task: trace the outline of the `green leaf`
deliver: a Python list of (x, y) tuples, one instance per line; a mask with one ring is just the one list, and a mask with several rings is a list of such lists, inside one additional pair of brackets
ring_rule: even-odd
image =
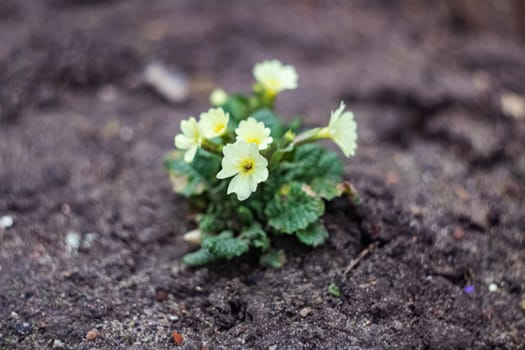
[(271, 249), (261, 256), (259, 263), (263, 266), (274, 268), (280, 268), (284, 265), (286, 258), (285, 260), (285, 255), (283, 250), (281, 250)]
[(269, 225), (279, 231), (291, 234), (299, 230), (307, 229), (308, 225), (316, 221), (324, 212), (324, 204), (321, 199), (310, 197), (303, 191), (300, 183), (294, 182), (290, 184), (289, 190), (287, 195), (282, 195), (276, 194), (273, 199), (268, 204), (265, 210), (265, 213), (269, 219)]
[(305, 183), (309, 185), (313, 192), (322, 198), (330, 200), (340, 195), (340, 191), (338, 191), (337, 186), (342, 180), (343, 169), (343, 165), (337, 154), (315, 144), (307, 144), (297, 148), (291, 161), (282, 163), (281, 166), (285, 171), (285, 178), (289, 181), (296, 181)]
[(337, 154), (322, 147), (316, 144), (307, 144), (297, 148), (291, 161), (282, 165), (287, 171), (286, 177), (290, 180), (293, 180), (303, 182), (310, 184), (315, 178), (330, 179), (337, 183), (341, 182), (343, 171), (343, 165)]
[(328, 237), (328, 233), (324, 227), (320, 224), (316, 222), (317, 223), (310, 224), (306, 229), (297, 231), (296, 235), (301, 242), (307, 245), (312, 246), (317, 246), (323, 244)]
[(231, 259), (234, 257), (239, 256), (243, 254), (249, 250), (249, 246), (247, 241), (234, 237), (231, 231), (223, 231), (222, 233), (216, 236), (212, 236), (205, 239), (202, 244), (203, 248), (208, 250), (214, 255), (221, 258), (227, 259)]
[(270, 109), (261, 109), (252, 114), (252, 115), (256, 120), (264, 123), (266, 127), (268, 127), (271, 131), (271, 136), (276, 140), (281, 138), (285, 131), (284, 126), (278, 116), (273, 113)]
[(328, 290), (329, 294), (330, 294), (335, 297), (339, 297), (341, 296), (341, 292), (339, 287), (334, 283), (332, 283), (328, 286)]
[(255, 223), (250, 227), (244, 230), (240, 237), (245, 239), (249, 241), (251, 245), (264, 251), (268, 250), (270, 247), (270, 240), (267, 234), (261, 227), (260, 223)]
[(200, 216), (199, 221), (199, 229), (204, 232), (211, 233), (216, 233), (221, 231), (225, 228), (224, 221), (217, 216), (212, 210), (208, 210), (208, 212)]
[(338, 188), (338, 183), (332, 179), (328, 178), (323, 178), (315, 178), (310, 184), (312, 191), (318, 195), (322, 198), (327, 200), (331, 200), (341, 195), (341, 191)]
[(241, 94), (231, 94), (228, 99), (222, 107), (225, 111), (225, 112), (229, 113), (232, 120), (236, 122), (236, 125), (240, 121), (247, 118), (250, 112), (250, 103), (249, 99), (245, 96)]
[(299, 116), (296, 116), (290, 123), (288, 126), (288, 129), (293, 130), (291, 131), (297, 132), (299, 129), (302, 123), (302, 120), (303, 118)]
[(243, 205), (239, 205), (237, 208), (238, 219), (244, 224), (248, 224), (252, 222), (253, 222), (253, 216), (252, 212), (248, 207)]
[(218, 257), (211, 253), (208, 249), (200, 249), (194, 252), (186, 254), (183, 258), (183, 262), (188, 265), (193, 266), (202, 266), (207, 264), (218, 260)]
[(220, 159), (215, 155), (210, 154), (204, 151), (199, 151), (194, 159), (192, 163), (186, 163), (183, 158), (183, 152), (175, 151), (168, 154), (164, 160), (164, 164), (170, 176), (173, 186), (175, 192), (187, 197), (203, 193), (212, 183), (216, 182), (215, 177), (219, 170), (220, 164)]

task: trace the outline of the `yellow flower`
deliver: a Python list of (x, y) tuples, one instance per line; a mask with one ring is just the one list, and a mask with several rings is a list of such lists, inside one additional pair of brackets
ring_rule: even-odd
[(228, 94), (222, 89), (215, 89), (210, 95), (210, 103), (214, 106), (220, 106), (224, 104), (227, 100), (228, 98)]
[(275, 95), (284, 90), (292, 90), (297, 88), (297, 84), (298, 76), (294, 67), (290, 65), (284, 65), (278, 60), (269, 60), (255, 65), (253, 71), (254, 76), (257, 82), (263, 87), (265, 91), (271, 95)]
[(226, 131), (229, 119), (229, 114), (224, 112), (223, 108), (217, 108), (215, 109), (209, 109), (209, 111), (201, 114), (199, 124), (203, 134), (208, 139), (223, 135)]
[(239, 141), (243, 141), (247, 143), (252, 143), (257, 145), (259, 150), (264, 150), (273, 142), (273, 138), (270, 136), (271, 130), (265, 126), (263, 122), (258, 122), (254, 117), (249, 117), (248, 119), (240, 122), (238, 127), (235, 131), (236, 135), (237, 135), (236, 140)]
[(354, 155), (357, 148), (357, 125), (355, 121), (353, 113), (349, 111), (344, 112), (345, 106), (344, 102), (341, 102), (340, 107), (335, 112), (331, 111), (331, 116), (328, 127), (323, 128), (317, 133), (317, 138), (330, 138), (336, 143), (345, 155), (347, 157)]
[(236, 193), (239, 201), (243, 201), (249, 197), (251, 193), (256, 191), (258, 183), (262, 182), (267, 180), (269, 174), (267, 169), (268, 161), (264, 157), (260, 155), (258, 150), (257, 145), (247, 143), (243, 141), (239, 141), (234, 144), (228, 144), (223, 149), (224, 157), (222, 160), (222, 169), (217, 175), (217, 179), (224, 179), (234, 176), (230, 182), (227, 190), (227, 194)]
[(180, 149), (185, 150), (184, 160), (190, 164), (195, 156), (198, 149), (201, 145), (202, 141), (202, 133), (200, 127), (198, 123), (194, 117), (191, 117), (187, 120), (182, 120), (180, 126), (183, 133), (176, 135), (175, 140), (175, 146)]

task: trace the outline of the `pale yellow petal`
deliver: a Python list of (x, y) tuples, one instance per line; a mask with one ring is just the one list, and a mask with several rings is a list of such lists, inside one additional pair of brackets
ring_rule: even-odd
[(184, 158), (185, 162), (190, 163), (192, 162), (197, 152), (198, 148), (198, 146), (193, 146), (187, 150), (184, 156)]

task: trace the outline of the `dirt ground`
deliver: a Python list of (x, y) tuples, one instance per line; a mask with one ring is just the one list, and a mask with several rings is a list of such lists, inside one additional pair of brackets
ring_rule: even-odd
[[(163, 349), (175, 347), (171, 334), (175, 330), (184, 337), (183, 349), (525, 349), (525, 67), (525, 12), (518, 1), (350, 1), (38, 0), (0, 0), (0, 214), (13, 216), (15, 225), (0, 232), (0, 349)], [(329, 205), (324, 221), (332, 236), (327, 244), (314, 250), (302, 247), (292, 240), (281, 239), (276, 243), (287, 251), (287, 262), (281, 270), (263, 269), (250, 257), (195, 270), (184, 266), (180, 258), (191, 249), (181, 236), (195, 226), (184, 200), (174, 195), (162, 165), (163, 154), (172, 149), (180, 120), (208, 109), (208, 92), (220, 85), (228, 91), (248, 91), (252, 85), (251, 68), (255, 62), (275, 57), (298, 68), (300, 89), (280, 95), (276, 110), (288, 119), (302, 114), (307, 125), (323, 125), (342, 99), (357, 115), (360, 139), (357, 155), (348, 161), (345, 173), (361, 194), (362, 203), (356, 207), (343, 198)], [(161, 62), (188, 75), (192, 96), (182, 104), (169, 104), (141, 82), (142, 71), (149, 62)], [(371, 252), (346, 275), (342, 270), (365, 249)], [(340, 298), (327, 293), (331, 282), (341, 287)], [(71, 249), (75, 231), (81, 237), (79, 250)]]

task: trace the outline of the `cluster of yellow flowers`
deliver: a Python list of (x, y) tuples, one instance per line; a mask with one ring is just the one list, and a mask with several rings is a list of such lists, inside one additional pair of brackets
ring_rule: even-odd
[(206, 139), (210, 139), (221, 136), (226, 132), (229, 120), (229, 115), (221, 108), (212, 109), (207, 112), (200, 115), (200, 120), (198, 121), (193, 117), (183, 120), (180, 125), (182, 133), (175, 137), (175, 145), (178, 149), (186, 150), (184, 160), (189, 163), (192, 162), (198, 150)]
[[(216, 176), (219, 180), (232, 177), (227, 190), (228, 194), (235, 193), (240, 201), (246, 200), (257, 188), (258, 184), (267, 180), (269, 175), (267, 158), (260, 153), (269, 149), (274, 141), (270, 135), (271, 131), (265, 124), (251, 117), (241, 121), (235, 131), (235, 142), (219, 146), (209, 140), (221, 137), (227, 133), (230, 120), (230, 115), (220, 108), (211, 108), (208, 112), (201, 114), (199, 122), (193, 117), (182, 121), (180, 126), (182, 133), (175, 137), (175, 144), (178, 149), (185, 150), (184, 158), (187, 163), (192, 162), (199, 148), (210, 149), (223, 155), (222, 162), (222, 168)], [(290, 144), (297, 145), (312, 142), (321, 139), (332, 139), (347, 157), (354, 155), (357, 145), (357, 126), (352, 112), (345, 110), (345, 106), (342, 101), (336, 112), (332, 111), (328, 126), (311, 130), (293, 137)], [(254, 76), (257, 82), (255, 89), (261, 91), (266, 97), (274, 97), (283, 90), (291, 90), (297, 88), (298, 77), (295, 68), (289, 65), (284, 65), (277, 59), (256, 64), (253, 71)], [(211, 97), (212, 104), (220, 105), (228, 99), (228, 95), (222, 90), (216, 90)], [(269, 159), (271, 155), (265, 154)]]

